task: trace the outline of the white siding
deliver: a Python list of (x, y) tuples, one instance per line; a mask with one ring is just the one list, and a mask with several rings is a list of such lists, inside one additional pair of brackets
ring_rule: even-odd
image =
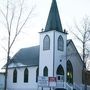
[[(64, 79), (66, 82), (66, 45), (67, 35), (63, 33), (59, 32), (55, 31), (57, 30), (51, 30), (53, 31), (43, 32), (45, 33), (40, 33), (40, 54), (39, 67), (40, 73), (39, 71), (39, 76), (43, 76), (43, 69), (46, 65), (48, 68), (49, 73), (48, 71), (49, 75), (49, 76), (53, 76), (53, 72), (55, 77), (56, 75), (56, 71), (58, 66), (61, 64), (64, 70), (64, 77), (65, 75)], [(43, 50), (43, 40), (46, 35), (48, 35), (50, 38), (50, 50)], [(57, 46), (58, 42), (57, 43), (58, 39), (58, 37), (61, 35), (63, 37), (64, 43), (64, 51), (62, 51), (58, 50), (58, 46), (57, 48), (58, 44)], [(59, 61), (62, 60), (61, 62)]]
[(82, 84), (82, 72), (83, 66), (81, 65), (83, 65), (80, 57), (79, 56), (79, 55), (72, 42), (71, 42), (67, 48), (67, 57), (68, 55), (67, 60), (70, 60), (72, 64), (73, 68), (73, 82), (78, 84)]
[[(48, 74), (49, 76), (53, 76), (53, 32), (49, 31), (50, 32), (41, 33), (40, 36), (40, 54), (39, 67), (39, 76), (43, 76), (43, 70), (46, 65), (48, 68), (48, 72), (49, 70)], [(43, 40), (46, 35), (48, 35), (50, 38), (50, 50), (43, 50)]]
[(28, 83), (24, 83), (24, 72), (25, 68), (16, 68), (17, 72), (17, 83), (13, 83), (13, 71), (14, 69), (13, 68), (8, 70), (8, 89), (13, 90), (18, 90), (20, 89), (25, 90), (23, 89), (27, 90), (29, 89), (30, 90), (31, 89), (32, 90), (32, 87), (34, 89), (35, 88), (36, 89), (37, 88), (36, 77), (36, 71), (37, 67), (28, 67), (29, 74), (29, 78)]
[(5, 76), (4, 73), (0, 73), (0, 89), (3, 89), (4, 87)]
[[(55, 63), (54, 68), (55, 69), (54, 72), (55, 70), (54, 74), (56, 77), (56, 71), (58, 66), (61, 64), (64, 70), (64, 79), (66, 82), (66, 45), (67, 35), (63, 33), (57, 32), (55, 32), (55, 58), (54, 65)], [(58, 50), (58, 46), (57, 48), (58, 44), (57, 46), (58, 42), (57, 43), (58, 39), (58, 37), (61, 35), (63, 37), (64, 43), (64, 51), (62, 51)], [(61, 60), (61, 61), (60, 62), (60, 60)]]

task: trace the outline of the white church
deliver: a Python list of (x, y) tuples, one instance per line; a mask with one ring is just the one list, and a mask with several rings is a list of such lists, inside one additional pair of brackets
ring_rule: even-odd
[(56, 0), (52, 0), (52, 2), (46, 25), (44, 31), (43, 29), (40, 33), (40, 45), (36, 46), (33, 46), (29, 48), (23, 48), (18, 51), (13, 57), (11, 61), (8, 66), (7, 86), (7, 89), (10, 90), (83, 90), (82, 87), (82, 77), (83, 63), (81, 58), (72, 40), (67, 40), (67, 33), (66, 31), (62, 29), (62, 26), (58, 10), (58, 6), (57, 5)]

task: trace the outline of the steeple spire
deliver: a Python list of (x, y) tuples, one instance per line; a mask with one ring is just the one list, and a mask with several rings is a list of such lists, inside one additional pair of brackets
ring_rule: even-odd
[(60, 19), (57, 5), (56, 0), (53, 0), (51, 6), (48, 18), (45, 29), (45, 31), (49, 31), (54, 30), (61, 32), (63, 32), (61, 23)]

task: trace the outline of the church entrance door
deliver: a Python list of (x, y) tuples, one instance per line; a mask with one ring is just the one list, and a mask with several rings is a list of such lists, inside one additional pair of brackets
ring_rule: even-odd
[(64, 81), (64, 70), (62, 66), (63, 65), (59, 65), (56, 72), (57, 77), (57, 81), (62, 81), (60, 82)]
[(62, 66), (63, 65), (59, 65), (56, 72), (57, 78), (57, 87), (59, 88), (63, 88), (64, 84), (64, 70)]

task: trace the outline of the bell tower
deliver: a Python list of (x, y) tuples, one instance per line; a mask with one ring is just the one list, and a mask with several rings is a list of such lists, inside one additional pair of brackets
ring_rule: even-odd
[(64, 31), (63, 31), (61, 22), (59, 14), (57, 5), (56, 0), (52, 0), (52, 2), (49, 14), (46, 25), (45, 30), (40, 33), (40, 52), (39, 67), (39, 76), (57, 77), (58, 77), (58, 80), (60, 75), (63, 75), (64, 79), (62, 80), (66, 81), (66, 49), (67, 33)]

